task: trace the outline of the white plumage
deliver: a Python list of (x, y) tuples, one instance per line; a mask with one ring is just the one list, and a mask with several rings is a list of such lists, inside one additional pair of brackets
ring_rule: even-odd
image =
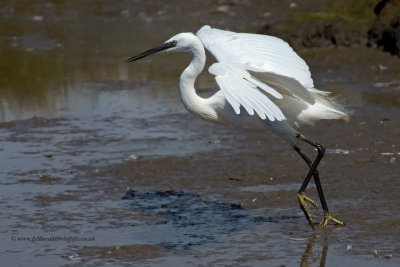
[[(240, 114), (240, 104), (251, 115), (256, 112), (262, 120), (267, 117), (270, 121), (279, 120), (277, 121), (288, 120), (292, 126), (302, 124), (312, 124), (314, 120), (347, 118), (345, 110), (332, 100), (324, 97), (330, 93), (315, 89), (308, 66), (293, 50), (287, 43), (280, 39), (272, 36), (243, 33), (238, 33), (211, 28), (210, 26), (203, 26), (196, 34), (206, 49), (210, 51), (218, 61), (210, 67), (209, 72), (215, 75), (217, 82), (228, 101), (235, 110), (236, 114)], [(262, 93), (259, 89), (261, 89), (268, 94)], [(290, 102), (290, 105), (284, 104)]]
[(238, 33), (211, 28), (207, 25), (201, 28), (196, 34), (203, 44), (216, 58), (219, 62), (236, 63), (246, 67), (251, 67), (257, 70), (271, 72), (284, 76), (296, 78), (302, 84), (307, 87), (313, 88), (313, 81), (308, 67), (304, 60), (299, 57), (287, 43), (280, 39), (272, 36), (246, 33)]
[[(297, 129), (300, 124), (312, 124), (315, 120), (326, 119), (347, 119), (348, 117), (344, 108), (328, 96), (329, 92), (322, 91), (315, 89), (308, 66), (293, 50), (287, 43), (280, 39), (272, 36), (244, 33), (238, 33), (211, 28), (210, 26), (203, 26), (196, 34), (190, 33), (181, 33), (174, 36), (161, 45), (130, 58), (129, 62), (137, 60), (159, 51), (176, 52), (190, 52), (193, 60), (181, 75), (179, 85), (179, 93), (184, 106), (193, 114), (207, 121), (227, 124), (250, 129), (261, 129), (270, 128), (279, 136), (288, 142), (310, 167), (309, 171), (298, 193), (300, 205), (310, 225), (315, 226), (306, 202), (316, 205), (314, 201), (304, 195), (304, 191), (313, 176), (324, 212), (323, 226), (327, 225), (329, 221), (343, 225), (343, 223), (335, 219), (330, 214), (322, 190), (317, 169), (318, 164), (324, 155), (324, 147), (300, 134)], [(218, 60), (208, 68), (221, 90), (208, 98), (199, 97), (194, 87), (195, 81), (204, 68), (206, 59), (204, 47)], [(313, 163), (300, 149), (295, 142), (297, 138), (315, 147), (319, 152)]]

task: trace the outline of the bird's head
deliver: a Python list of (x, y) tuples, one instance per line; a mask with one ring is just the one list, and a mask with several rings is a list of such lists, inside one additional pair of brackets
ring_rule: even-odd
[(135, 61), (155, 53), (163, 51), (170, 52), (190, 52), (193, 47), (194, 42), (200, 42), (196, 36), (192, 33), (180, 33), (172, 37), (162, 44), (154, 48), (148, 50), (132, 57), (128, 59), (128, 63), (129, 62)]

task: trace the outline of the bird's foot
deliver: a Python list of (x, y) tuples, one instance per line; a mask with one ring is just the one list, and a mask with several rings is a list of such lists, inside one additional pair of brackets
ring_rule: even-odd
[(316, 208), (318, 208), (317, 204), (311, 199), (304, 194), (304, 192), (302, 193), (298, 193), (298, 198), (300, 206), (305, 215), (305, 216), (312, 228), (314, 228), (314, 223), (312, 218), (311, 213), (309, 210), (306, 202), (308, 202)]
[(302, 196), (304, 199), (306, 201), (312, 205), (314, 206), (314, 208), (318, 209), (318, 206), (315, 201), (308, 197), (303, 193), (302, 192)]
[(328, 224), (330, 221), (336, 224), (336, 225), (345, 226), (346, 224), (334, 218), (328, 213), (325, 213), (324, 211), (324, 220), (320, 223), (320, 227), (321, 226), (325, 228), (329, 225)]

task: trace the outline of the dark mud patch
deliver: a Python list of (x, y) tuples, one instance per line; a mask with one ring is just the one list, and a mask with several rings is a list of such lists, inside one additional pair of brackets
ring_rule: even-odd
[(168, 248), (181, 249), (187, 249), (203, 245), (219, 243), (218, 237), (228, 233), (246, 230), (253, 228), (258, 224), (267, 222), (272, 223), (278, 223), (284, 225), (286, 221), (293, 220), (294, 216), (255, 216), (251, 210), (246, 210), (239, 204), (234, 204), (204, 200), (198, 195), (191, 193), (168, 191), (143, 192), (130, 190), (126, 194), (122, 199), (129, 200), (132, 208), (141, 212), (154, 214), (163, 219), (148, 224), (155, 226), (149, 231), (134, 234), (134, 239), (152, 243)]

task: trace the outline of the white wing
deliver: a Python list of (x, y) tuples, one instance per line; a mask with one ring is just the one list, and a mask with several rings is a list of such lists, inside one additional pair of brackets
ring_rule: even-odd
[(209, 68), (209, 72), (214, 75), (217, 82), (228, 101), (232, 106), (238, 115), (240, 112), (240, 105), (242, 105), (250, 115), (254, 115), (254, 111), (263, 119), (267, 118), (272, 121), (276, 119), (280, 121), (285, 119), (285, 117), (277, 106), (264, 94), (258, 89), (258, 87), (275, 97), (279, 99), (282, 98), (282, 95), (267, 85), (255, 79), (243, 68), (241, 66), (229, 63), (224, 63), (215, 63)]
[(253, 109), (263, 120), (267, 117), (271, 120), (284, 120), (285, 118), (278, 106), (263, 93), (258, 88), (263, 90), (270, 95), (278, 99), (282, 98), (282, 94), (290, 95), (309, 103), (313, 104), (315, 100), (310, 91), (314, 90), (310, 72), (306, 63), (293, 50), (287, 43), (280, 39), (272, 36), (243, 33), (238, 33), (211, 28), (210, 26), (203, 26), (196, 34), (208, 51), (210, 51), (219, 62), (213, 64), (208, 71), (216, 76), (216, 80), (227, 99), (238, 115), (240, 113), (240, 104), (247, 110), (250, 115), (254, 114)]

